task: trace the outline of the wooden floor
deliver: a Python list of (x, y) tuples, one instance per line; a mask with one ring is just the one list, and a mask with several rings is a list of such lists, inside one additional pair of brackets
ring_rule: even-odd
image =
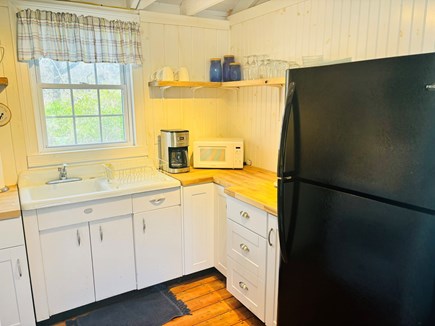
[[(204, 273), (197, 274), (192, 277), (178, 279), (167, 283), (168, 288), (172, 291), (177, 298), (185, 303), (191, 311), (191, 315), (187, 315), (180, 317), (174, 319), (164, 325), (171, 326), (177, 326), (184, 325), (188, 326), (195, 325), (220, 325), (224, 326), (237, 325), (245, 325), (264, 326), (264, 324), (226, 290), (226, 281), (224, 276), (214, 269), (212, 269)], [(51, 324), (57, 326), (66, 326), (65, 321), (57, 323)]]
[(171, 291), (176, 295), (177, 299), (182, 300), (188, 307), (191, 311), (191, 315), (179, 317), (166, 324), (167, 326), (192, 325), (264, 325), (257, 317), (245, 307), (226, 290), (225, 279), (223, 275), (216, 271), (187, 281), (168, 285)]

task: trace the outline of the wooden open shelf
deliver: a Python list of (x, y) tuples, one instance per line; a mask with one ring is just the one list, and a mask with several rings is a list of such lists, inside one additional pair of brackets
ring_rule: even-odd
[(4, 90), (3, 89), (7, 87), (8, 83), (8, 79), (5, 77), (0, 77), (0, 92)]
[(223, 82), (221, 86), (221, 87), (226, 88), (237, 88), (241, 87), (258, 86), (277, 86), (279, 87), (284, 85), (285, 83), (285, 79), (286, 78), (283, 77), (279, 78), (260, 79), (256, 80), (247, 80), (228, 82)]
[(171, 87), (192, 88), (203, 87), (208, 88), (216, 88), (221, 87), (222, 83), (218, 82), (210, 82), (190, 81), (152, 81), (147, 84), (151, 87)]
[(280, 87), (285, 84), (285, 78), (283, 77), (281, 78), (260, 79), (256, 80), (246, 80), (230, 82), (213, 82), (191, 81), (153, 81), (148, 83), (149, 87), (162, 87), (166, 88), (170, 87), (189, 88), (202, 88), (200, 87), (209, 88), (236, 88), (254, 86), (273, 86)]

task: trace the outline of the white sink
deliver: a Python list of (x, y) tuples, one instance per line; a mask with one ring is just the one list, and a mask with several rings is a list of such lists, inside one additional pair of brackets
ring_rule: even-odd
[(155, 171), (151, 176), (141, 180), (123, 180), (123, 182), (119, 182), (115, 180), (110, 180), (100, 174), (93, 174), (98, 176), (97, 177), (75, 173), (75, 176), (84, 176), (82, 180), (78, 181), (53, 184), (46, 184), (45, 180), (54, 178), (45, 176), (32, 177), (32, 171), (20, 176), (19, 187), (19, 191), (21, 206), (22, 210), (28, 210), (93, 200), (137, 193), (181, 186), (179, 181), (165, 174)]
[(49, 200), (55, 198), (61, 197), (82, 196), (80, 195), (104, 191), (110, 191), (111, 189), (107, 180), (102, 178), (96, 179), (89, 179), (72, 182), (53, 184), (49, 185), (47, 184), (39, 186), (34, 187), (30, 187), (22, 190), (27, 191), (29, 196), (32, 201)]

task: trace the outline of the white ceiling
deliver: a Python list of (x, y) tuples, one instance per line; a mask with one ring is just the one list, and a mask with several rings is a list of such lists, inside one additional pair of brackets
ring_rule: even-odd
[(71, 3), (72, 2), (92, 3), (100, 6), (104, 6), (135, 9), (156, 12), (160, 12), (192, 16), (205, 17), (219, 19), (224, 19), (233, 14), (261, 4), (271, 0), (57, 0)]

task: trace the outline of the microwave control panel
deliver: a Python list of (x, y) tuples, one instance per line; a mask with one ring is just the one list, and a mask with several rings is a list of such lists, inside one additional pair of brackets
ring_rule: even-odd
[(239, 169), (239, 168), (242, 169), (243, 167), (243, 148), (239, 146), (235, 146), (234, 151), (234, 168)]

